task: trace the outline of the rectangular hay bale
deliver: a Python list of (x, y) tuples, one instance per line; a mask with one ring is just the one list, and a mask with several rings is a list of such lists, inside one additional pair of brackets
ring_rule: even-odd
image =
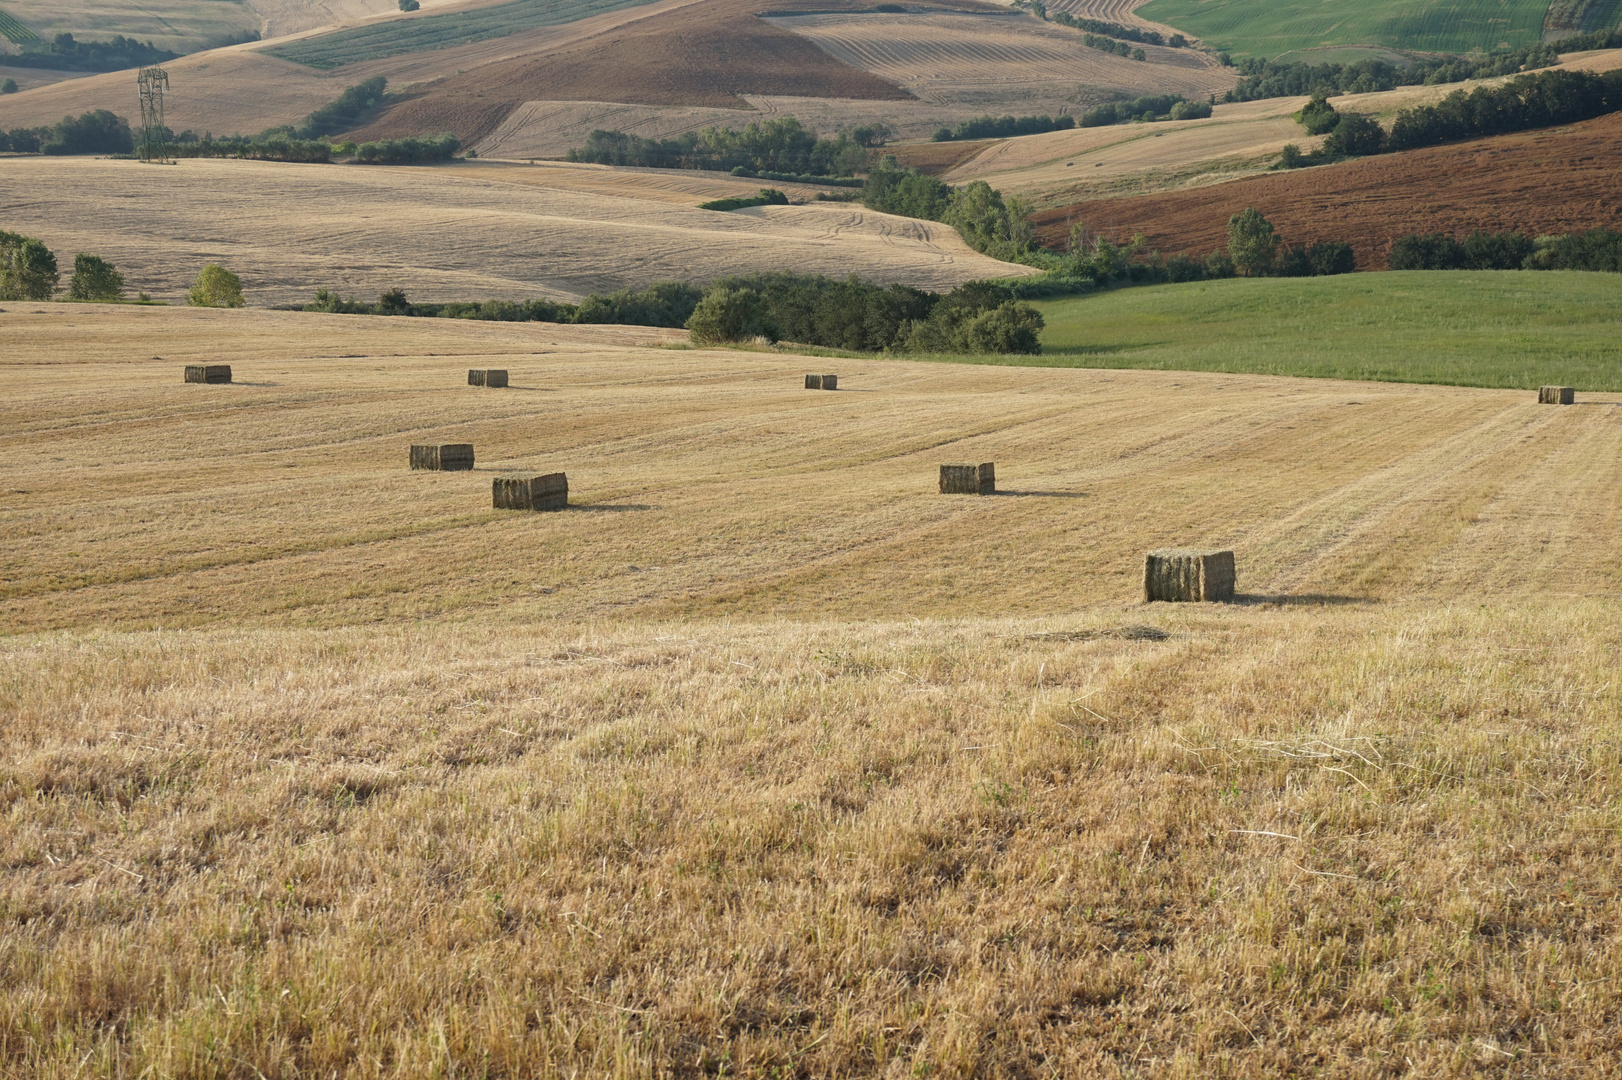
[(804, 378), (805, 380), (805, 389), (821, 389), (823, 376), (811, 374), (806, 374)]
[(468, 385), (473, 386), (481, 386), (489, 388), (507, 387), (509, 383), (508, 378), (508, 371), (504, 369), (470, 369), (468, 373)]
[(498, 478), (493, 481), (493, 508), (540, 511), (566, 509), (568, 491), (566, 473), (555, 473), (528, 478)]
[(410, 454), (411, 469), (418, 469), (448, 471), (473, 470), (475, 461), (473, 444), (450, 444), (434, 445), (412, 444)]
[(830, 391), (837, 390), (838, 386), (838, 379), (837, 375), (831, 374), (825, 374), (820, 377), (820, 389)]
[(1570, 405), (1574, 403), (1574, 388), (1570, 387), (1550, 386), (1542, 386), (1539, 391), (1539, 404), (1546, 404)]
[(184, 371), (184, 382), (191, 383), (224, 384), (232, 382), (232, 374), (230, 365), (186, 365)]
[(940, 465), (939, 491), (944, 494), (993, 494), (995, 490), (994, 462), (976, 465), (957, 463)]
[(1235, 587), (1235, 570), (1234, 553), (1230, 550), (1200, 549), (1163, 549), (1147, 553), (1144, 574), (1145, 601), (1215, 602), (1233, 600)]

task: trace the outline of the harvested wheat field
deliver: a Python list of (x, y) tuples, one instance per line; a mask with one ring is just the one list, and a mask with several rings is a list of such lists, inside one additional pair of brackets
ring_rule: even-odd
[[(173, 309), (13, 304), (1, 315), (0, 438), (11, 464), (0, 507), (10, 544), (0, 574), (0, 806), (0, 1070), (18, 1076), (1334, 1076), (1611, 1075), (1619, 1038), (1618, 784), (1622, 782), (1622, 691), (1618, 687), (1622, 402), (1541, 408), (1530, 393), (1212, 375), (841, 361), (839, 393), (803, 392), (804, 357), (665, 349), (673, 332)], [(1238, 552), (1238, 603), (1146, 606), (1137, 601), (1144, 550), (1192, 542)], [(552, 515), (490, 510), (491, 477), (568, 470), (573, 509)], [(947, 498), (934, 493), (939, 462), (995, 459), (1002, 495)], [(408, 472), (411, 442), (473, 442), (480, 467), (469, 473)], [(229, 356), (238, 383), (184, 386), (181, 365)], [(509, 368), (509, 390), (467, 388), (468, 367)]]
[(1622, 180), (1615, 166), (1622, 149), (1622, 113), (1575, 124), (1369, 158), (1334, 165), (1247, 178), (1195, 190), (1086, 201), (1045, 210), (1037, 216), (1039, 237), (1053, 246), (1066, 242), (1072, 223), (1084, 222), (1094, 231), (1122, 240), (1141, 230), (1160, 251), (1205, 253), (1225, 243), (1227, 219), (1250, 205), (1261, 211), (1291, 244), (1339, 240), (1352, 244), (1361, 269), (1384, 270), (1393, 240), (1410, 233), (1444, 232), (1461, 239), (1473, 230), (1519, 230), (1533, 237), (1599, 227), (1622, 228)]
[(1079, 101), (1088, 103), (1108, 97), (1107, 90), (1133, 94), (1178, 93), (1201, 98), (1230, 89), (1237, 77), (1194, 50), (1144, 47), (1151, 59), (1143, 63), (1086, 47), (1083, 32), (1012, 13), (935, 12), (908, 14), (811, 14), (765, 20), (808, 38), (838, 60), (882, 78), (931, 103), (970, 105), (999, 110), (1050, 108)]
[[(696, 209), (698, 202), (719, 196), (755, 194), (762, 182), (651, 170), (646, 196), (632, 194), (644, 173), (589, 166), (524, 166), (467, 162), (441, 167), (391, 168), (191, 159), (163, 169), (126, 161), (47, 158), (0, 158), (0, 220), (60, 252), (93, 251), (122, 269), (131, 288), (164, 300), (184, 300), (189, 284), (206, 262), (220, 262), (242, 276), (251, 305), (303, 304), (321, 287), (367, 297), (397, 286), (419, 300), (569, 298), (672, 279), (700, 281), (759, 270), (789, 269), (947, 290), (967, 280), (1035, 272), (980, 256), (946, 225), (883, 214), (845, 203), (760, 207), (727, 213)], [(686, 205), (672, 205), (672, 185), (690, 192)], [(547, 187), (548, 175), (562, 175), (570, 187)]]

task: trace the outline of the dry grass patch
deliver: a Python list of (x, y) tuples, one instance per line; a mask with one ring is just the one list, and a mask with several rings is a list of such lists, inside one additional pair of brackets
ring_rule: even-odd
[[(754, 193), (761, 185), (728, 177), (630, 174), (599, 167), (568, 169), (471, 162), (439, 167), (319, 166), (194, 158), (159, 171), (130, 161), (50, 158), (0, 158), (0, 182), (30, 195), (8, 213), (9, 227), (39, 237), (57, 252), (94, 251), (119, 266), (131, 285), (160, 299), (181, 301), (204, 262), (220, 262), (241, 275), (250, 304), (303, 304), (322, 286), (370, 299), (397, 286), (415, 300), (521, 299), (540, 295), (568, 299), (671, 279), (701, 282), (724, 275), (782, 269), (862, 277), (946, 291), (967, 280), (1035, 272), (979, 255), (949, 226), (877, 213), (848, 204), (772, 207), (725, 214), (695, 208), (711, 192)], [(672, 205), (671, 193), (691, 190), (685, 205)], [(148, 208), (137, 218), (127, 210), (134, 202)]]
[[(1226, 376), (842, 362), (840, 394), (806, 394), (803, 356), (654, 349), (666, 331), (322, 317), (285, 313), (8, 304), (0, 382), (1, 522), (11, 539), (0, 589), (0, 1073), (22, 1076), (1167, 1076), (1604, 1074), (1618, 1042), (1622, 614), (1614, 536), (1622, 513), (1622, 433), (1609, 406), (1542, 409), (1528, 393)], [(1239, 552), (1239, 604), (1141, 606), (1142, 551), (1198, 537)], [(564, 469), (579, 507), (552, 515), (491, 511), (489, 473)], [(933, 490), (942, 457), (996, 461), (1004, 495), (946, 500)], [(406, 445), (475, 441), (479, 470), (410, 474)], [(179, 364), (228, 353), (239, 383), (180, 385)], [(513, 386), (497, 395), (464, 385), (468, 367), (508, 367)]]

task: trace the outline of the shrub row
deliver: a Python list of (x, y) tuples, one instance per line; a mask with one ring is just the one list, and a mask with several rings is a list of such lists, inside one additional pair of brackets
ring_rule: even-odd
[(66, 117), (50, 127), (18, 128), (0, 134), (0, 151), (7, 150), (18, 153), (42, 153), (51, 155), (131, 153), (134, 145), (128, 121), (102, 108), (86, 112), (77, 117)]
[(569, 151), (566, 160), (622, 166), (730, 170), (740, 166), (763, 178), (783, 180), (783, 175), (846, 176), (865, 168), (868, 150), (843, 132), (833, 139), (823, 138), (791, 116), (749, 123), (741, 132), (718, 126), (657, 141), (617, 131), (593, 130), (584, 146)]
[(1180, 34), (1172, 34), (1168, 39), (1155, 31), (1089, 18), (1077, 18), (1063, 11), (1052, 13), (1051, 20), (1062, 25), (1096, 34), (1127, 41), (1180, 48), (1188, 46), (1186, 38)]
[(955, 128), (941, 127), (934, 132), (931, 140), (936, 142), (996, 138), (1004, 138), (1072, 129), (1077, 125), (1075, 119), (1067, 114), (1055, 118), (1047, 115), (1018, 117), (1004, 116), (999, 118), (986, 115), (958, 123)]
[(1140, 61), (1146, 61), (1147, 55), (1141, 47), (1133, 47), (1124, 42), (1117, 41), (1107, 37), (1089, 33), (1084, 35), (1083, 41), (1087, 47)]
[(1558, 53), (1554, 48), (1541, 44), (1476, 59), (1459, 56), (1417, 57), (1404, 66), (1377, 59), (1348, 63), (1311, 64), (1304, 62), (1279, 63), (1259, 58), (1244, 58), (1237, 64), (1243, 77), (1223, 100), (1234, 102), (1303, 95), (1328, 96), (1335, 93), (1363, 93), (1388, 90), (1405, 85), (1436, 85), (1510, 74), (1558, 63)]
[(763, 188), (755, 197), (736, 197), (714, 200), (700, 204), (699, 209), (722, 211), (728, 211), (762, 205), (788, 205), (788, 197), (780, 190)]
[(893, 158), (886, 158), (868, 177), (859, 197), (868, 208), (921, 219), (942, 221), (956, 229), (972, 249), (1004, 261), (1017, 261), (1033, 253), (1034, 235), (1029, 222), (1030, 204), (1017, 196), (1006, 200), (984, 181), (974, 181), (962, 190), (954, 189), (940, 180), (892, 167)]
[(1162, 119), (1178, 120), (1207, 118), (1212, 114), (1212, 108), (1209, 102), (1190, 101), (1176, 94), (1146, 96), (1101, 105), (1083, 113), (1079, 125), (1084, 128), (1140, 121), (1150, 122)]
[(861, 187), (863, 180), (852, 177), (837, 177), (808, 174), (757, 170), (744, 166), (737, 166), (730, 170), (732, 175), (744, 178), (761, 179), (778, 182), (811, 184), (842, 187)]
[(1534, 239), (1517, 231), (1491, 232), (1476, 229), (1461, 243), (1446, 233), (1410, 234), (1396, 240), (1388, 257), (1389, 268), (1395, 270), (1439, 270), (1462, 269), (1491, 270), (1574, 270), (1622, 273), (1622, 233), (1602, 227), (1581, 232)]

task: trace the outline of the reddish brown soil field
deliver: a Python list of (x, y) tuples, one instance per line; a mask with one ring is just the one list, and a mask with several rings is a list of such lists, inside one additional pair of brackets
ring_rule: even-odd
[(1516, 229), (1535, 235), (1603, 226), (1622, 229), (1622, 113), (1577, 124), (1371, 158), (1338, 165), (1260, 176), (1181, 192), (1084, 202), (1041, 212), (1037, 219), (1041, 241), (1057, 248), (1066, 244), (1071, 222), (1082, 222), (1107, 236), (1123, 238), (1141, 230), (1161, 252), (1206, 253), (1225, 243), (1227, 218), (1250, 205), (1259, 209), (1291, 244), (1343, 239), (1353, 245), (1361, 269), (1385, 269), (1392, 240), (1408, 233), (1441, 231), (1462, 237), (1475, 229)]
[[(783, 95), (874, 100), (910, 100), (910, 93), (879, 77), (840, 62), (804, 38), (755, 17), (760, 0), (715, 0), (639, 20), (558, 50), (495, 63), (430, 84), (423, 93), (400, 104), (355, 135), (366, 139), (451, 131), (468, 143), (493, 131), (511, 111), (524, 101), (581, 100), (643, 104), (749, 108), (741, 94)], [(864, 6), (851, 0), (817, 1), (818, 10), (856, 10)], [(979, 9), (972, 1), (930, 6)]]

